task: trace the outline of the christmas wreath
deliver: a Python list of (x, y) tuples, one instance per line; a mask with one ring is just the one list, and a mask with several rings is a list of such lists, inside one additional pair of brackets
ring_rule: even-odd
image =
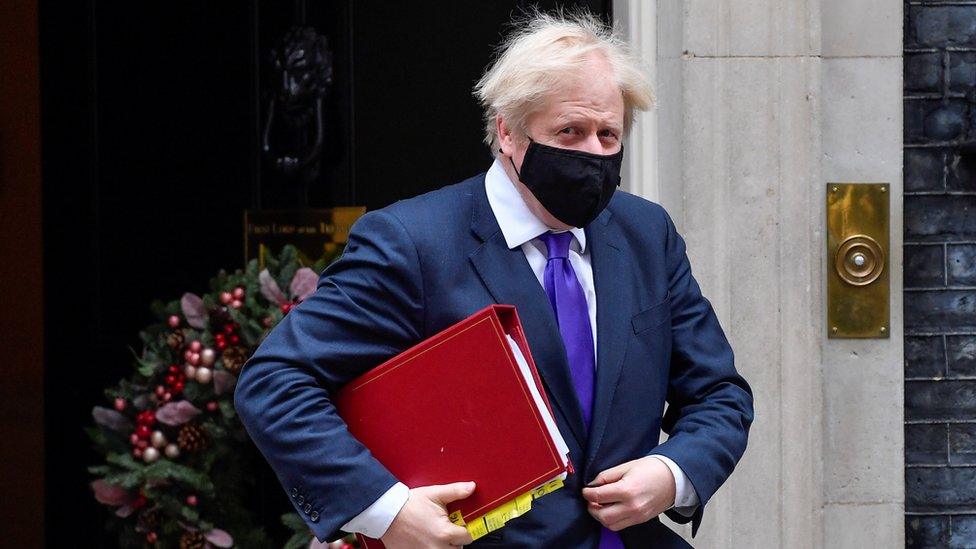
[[(120, 546), (178, 547), (182, 549), (209, 547), (301, 547), (318, 546), (302, 519), (294, 512), (281, 515), (287, 539), (275, 540), (257, 521), (252, 494), (255, 467), (266, 466), (257, 455), (233, 408), (233, 391), (240, 369), (266, 335), (296, 304), (315, 291), (319, 273), (341, 250), (337, 249), (311, 264), (292, 246), (285, 246), (278, 256), (267, 255), (263, 269), (255, 258), (243, 269), (230, 274), (222, 270), (210, 282), (211, 292), (201, 296), (189, 292), (171, 302), (154, 301), (151, 309), (159, 321), (140, 332), (143, 349), (135, 355), (135, 374), (104, 392), (110, 405), (93, 407), (94, 425), (86, 429), (97, 451), (104, 456), (104, 463), (88, 468), (97, 477), (91, 484), (96, 500), (113, 509), (109, 526), (118, 533)], [(354, 547), (351, 539), (329, 545)]]

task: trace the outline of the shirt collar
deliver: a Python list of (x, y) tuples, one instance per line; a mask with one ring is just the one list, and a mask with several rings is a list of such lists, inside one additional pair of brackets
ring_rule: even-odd
[[(501, 164), (501, 160), (496, 158), (485, 177), (485, 183), (488, 202), (502, 232), (509, 249), (517, 248), (551, 230), (548, 226), (535, 216), (526, 204)], [(586, 242), (585, 231), (581, 228), (574, 228), (570, 229), (579, 245), (579, 253), (584, 253)]]

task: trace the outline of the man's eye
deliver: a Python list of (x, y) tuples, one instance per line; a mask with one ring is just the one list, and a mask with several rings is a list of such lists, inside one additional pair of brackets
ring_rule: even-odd
[(617, 137), (616, 133), (614, 131), (610, 130), (604, 130), (600, 132), (600, 137), (603, 137), (616, 139)]
[(566, 134), (570, 134), (574, 132), (574, 128), (570, 127), (567, 127), (560, 130), (560, 133)]

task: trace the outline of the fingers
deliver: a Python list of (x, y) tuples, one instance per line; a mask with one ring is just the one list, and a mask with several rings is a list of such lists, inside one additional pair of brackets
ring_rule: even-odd
[(631, 461), (623, 464), (607, 469), (599, 473), (587, 486), (599, 486), (615, 482), (621, 479), (630, 467)]
[(475, 489), (475, 482), (457, 482), (452, 484), (426, 486), (421, 489), (428, 498), (437, 503), (444, 505), (467, 497), (471, 495)]
[(616, 531), (644, 522), (663, 511), (670, 504), (664, 501), (670, 497), (673, 503), (674, 480), (669, 468), (657, 458), (649, 457), (635, 460), (601, 472), (588, 487), (582, 490), (582, 495), (588, 502), (588, 510), (592, 516), (607, 528)]
[(625, 475), (630, 468), (632, 462), (629, 462), (607, 469), (601, 472), (583, 489), (582, 494), (588, 501), (599, 503), (611, 503), (620, 500), (622, 496), (621, 489), (619, 482)]
[(439, 537), (440, 539), (453, 546), (461, 546), (473, 543), (473, 540), (466, 528), (456, 525), (452, 523), (448, 523), (448, 525)]
[(582, 493), (583, 497), (589, 502), (603, 504), (609, 504), (622, 501), (631, 495), (630, 489), (623, 480), (616, 481), (602, 486), (587, 488), (583, 488)]
[(606, 506), (602, 506), (598, 504), (590, 503), (588, 506), (588, 510), (592, 516), (604, 526), (613, 531), (618, 531), (631, 526), (645, 522), (651, 518), (646, 516), (628, 504), (618, 503)]
[(384, 545), (391, 548), (434, 547), (443, 548), (461, 546), (472, 543), (472, 539), (466, 528), (451, 523), (447, 513), (446, 505), (454, 501), (470, 496), (476, 487), (474, 482), (459, 482), (450, 484), (426, 486), (411, 489), (407, 502), (400, 510), (387, 530), (382, 540)]
[(591, 515), (602, 524), (609, 528), (614, 524), (630, 518), (634, 511), (628, 505), (621, 503), (617, 503), (609, 505), (602, 505), (591, 503), (588, 506), (588, 510)]

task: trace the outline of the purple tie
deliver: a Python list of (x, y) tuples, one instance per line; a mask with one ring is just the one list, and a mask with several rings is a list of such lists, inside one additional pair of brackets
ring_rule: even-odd
[[(540, 236), (547, 246), (548, 258), (544, 273), (544, 287), (557, 320), (559, 330), (564, 343), (575, 390), (582, 411), (585, 428), (589, 429), (592, 413), (595, 379), (595, 357), (592, 331), (585, 294), (568, 257), (569, 247), (573, 236), (570, 231), (558, 233), (546, 233)], [(605, 527), (601, 529), (599, 549), (623, 549), (623, 543), (618, 534)]]

